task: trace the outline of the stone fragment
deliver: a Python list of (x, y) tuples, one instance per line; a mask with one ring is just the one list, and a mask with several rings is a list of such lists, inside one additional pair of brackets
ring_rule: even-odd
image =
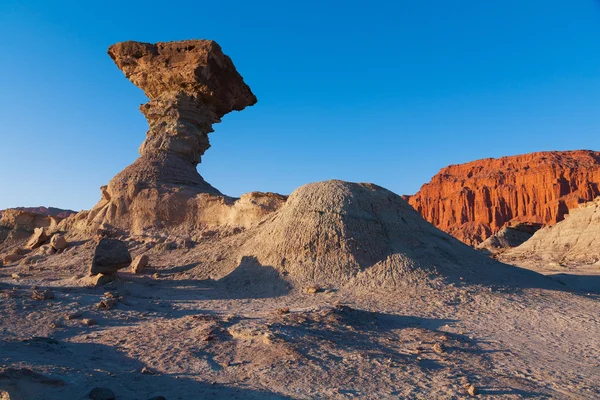
[(439, 354), (443, 354), (447, 351), (445, 351), (445, 347), (442, 343), (438, 342), (436, 342), (433, 346), (432, 348), (435, 353)]
[(55, 298), (54, 294), (51, 289), (48, 289), (44, 290), (34, 290), (32, 294), (32, 298), (35, 300), (44, 300), (53, 299)]
[(103, 274), (114, 274), (120, 269), (124, 268), (130, 265), (132, 260), (127, 245), (123, 242), (116, 239), (102, 238), (99, 241), (95, 249), (93, 258), (90, 269), (90, 275)]
[(149, 257), (147, 255), (143, 254), (142, 255), (138, 255), (133, 261), (131, 264), (131, 272), (135, 274), (137, 274), (142, 273), (144, 269), (148, 266), (149, 261)]
[(65, 319), (68, 320), (72, 320), (77, 319), (81, 317), (82, 317), (83, 313), (79, 311), (78, 311), (76, 312), (75, 312), (65, 315)]
[(109, 310), (115, 307), (118, 302), (118, 300), (116, 299), (106, 299), (102, 300), (98, 303), (97, 308), (105, 310)]
[(277, 314), (281, 315), (288, 314), (290, 311), (289, 307), (282, 307), (277, 309)]
[(84, 325), (93, 326), (97, 324), (97, 321), (95, 319), (87, 318), (86, 319), (82, 319), (82, 322)]
[(41, 254), (48, 255), (52, 255), (56, 253), (56, 249), (49, 244), (45, 244), (47, 245), (42, 245), (39, 250)]
[(476, 396), (479, 392), (476, 386), (472, 384), (471, 384), (467, 386), (467, 391), (470, 396)]
[(30, 249), (34, 249), (41, 246), (42, 244), (48, 240), (48, 237), (46, 233), (45, 228), (41, 227), (39, 228), (35, 228), (34, 233), (31, 237), (27, 243), (26, 247)]
[(114, 392), (107, 388), (97, 387), (93, 389), (89, 393), (88, 397), (93, 400), (115, 400), (116, 396)]
[(303, 289), (306, 294), (313, 294), (318, 293), (321, 289), (320, 287), (316, 286), (310, 286)]
[(54, 234), (50, 240), (50, 244), (55, 250), (60, 251), (64, 250), (68, 245), (68, 243), (62, 234)]
[(7, 264), (11, 264), (12, 263), (21, 260), (25, 256), (21, 254), (10, 254), (5, 256), (4, 257), (3, 262)]

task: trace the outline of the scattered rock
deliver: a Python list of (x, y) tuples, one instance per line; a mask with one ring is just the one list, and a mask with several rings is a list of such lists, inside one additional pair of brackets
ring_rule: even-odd
[(438, 354), (442, 354), (446, 353), (445, 347), (442, 343), (436, 342), (433, 346), (432, 348), (434, 352)]
[(49, 239), (46, 233), (45, 228), (41, 227), (39, 228), (35, 228), (34, 233), (31, 237), (27, 243), (26, 247), (30, 249), (34, 249), (39, 247), (45, 242)]
[(21, 260), (25, 256), (21, 254), (10, 254), (5, 256), (4, 255), (3, 261), (4, 263), (9, 264)]
[(89, 393), (88, 397), (93, 400), (115, 400), (116, 396), (114, 392), (108, 388), (96, 387)]
[(143, 254), (136, 257), (131, 264), (131, 269), (132, 273), (137, 274), (142, 273), (144, 269), (148, 266), (149, 261), (149, 257), (147, 255)]
[(65, 319), (68, 320), (72, 320), (77, 319), (81, 317), (82, 317), (83, 313), (79, 311), (65, 315)]
[(156, 373), (150, 369), (146, 367), (143, 367), (141, 371), (142, 374), (149, 375), (155, 375)]
[(97, 308), (107, 310), (109, 310), (113, 308), (117, 305), (118, 301), (117, 299), (112, 298), (110, 299), (105, 299), (101, 301), (98, 303)]
[(288, 314), (290, 311), (289, 307), (285, 307), (281, 308), (278, 308), (277, 310), (277, 314), (281, 315)]
[(87, 318), (86, 319), (82, 319), (82, 324), (90, 326), (97, 325), (97, 321), (95, 319)]
[(62, 234), (54, 234), (50, 240), (50, 244), (55, 250), (60, 251), (61, 251), (68, 247), (68, 243)]
[(32, 298), (35, 300), (46, 300), (53, 299), (55, 298), (54, 294), (51, 289), (47, 289), (42, 291), (38, 290), (34, 290), (32, 294)]
[(467, 391), (470, 396), (476, 396), (479, 392), (477, 388), (477, 387), (472, 384), (471, 384), (467, 386)]
[(99, 274), (91, 277), (87, 277), (87, 281), (90, 286), (94, 287), (98, 287), (103, 286), (114, 281), (116, 278), (116, 274)]
[(12, 279), (17, 280), (18, 280), (22, 277), (20, 275), (16, 273), (12, 273), (11, 275)]
[(120, 269), (130, 266), (132, 259), (126, 244), (118, 239), (101, 238), (99, 241), (95, 249), (93, 258), (90, 269), (90, 275), (103, 274), (114, 274)]
[(45, 244), (47, 245), (42, 245), (40, 248), (40, 252), (45, 255), (52, 255), (56, 253), (56, 249), (49, 244)]
[(321, 288), (317, 286), (310, 286), (304, 288), (304, 292), (307, 294), (313, 294), (317, 293), (321, 291)]
[(33, 265), (42, 260), (46, 258), (45, 257), (44, 255), (41, 255), (37, 254), (39, 255), (34, 255), (28, 256), (23, 259), (20, 261), (20, 265)]

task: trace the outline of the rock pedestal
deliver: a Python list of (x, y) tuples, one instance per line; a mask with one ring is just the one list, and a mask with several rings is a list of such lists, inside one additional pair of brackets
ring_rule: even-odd
[[(151, 44), (129, 41), (110, 46), (108, 54), (129, 80), (144, 91), (150, 100), (139, 108), (150, 124), (147, 135), (139, 150), (141, 157), (114, 177), (107, 186), (102, 187), (102, 200), (86, 217), (88, 226), (96, 227), (105, 224), (130, 231), (143, 231), (179, 225), (192, 219), (189, 214), (206, 203), (207, 199), (197, 200), (198, 195), (222, 196), (218, 190), (206, 182), (197, 172), (196, 167), (205, 151), (210, 147), (208, 134), (213, 131), (212, 124), (220, 122), (224, 115), (235, 110), (239, 111), (256, 103), (257, 99), (236, 70), (230, 58), (224, 54), (216, 42), (208, 40), (188, 40), (184, 41)], [(222, 197), (221, 203), (234, 202)]]

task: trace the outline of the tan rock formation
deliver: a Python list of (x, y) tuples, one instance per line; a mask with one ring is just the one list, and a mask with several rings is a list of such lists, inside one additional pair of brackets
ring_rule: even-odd
[(130, 268), (131, 268), (131, 272), (135, 274), (139, 274), (142, 273), (149, 263), (149, 258), (147, 255), (143, 254), (138, 256), (132, 261)]
[(527, 260), (539, 260), (545, 262), (552, 262), (569, 266), (593, 265), (600, 262), (600, 197), (594, 201), (583, 205), (578, 208), (571, 210), (564, 220), (553, 226), (546, 227), (538, 231), (528, 240), (521, 245), (506, 252), (502, 255), (502, 259), (511, 263), (522, 259)]
[(37, 228), (45, 228), (46, 232), (51, 232), (55, 231), (61, 219), (60, 217), (37, 214), (36, 213), (20, 209), (8, 209), (3, 211), (0, 221), (0, 244), (5, 240), (21, 240), (30, 237)]
[(452, 165), (443, 169), (409, 199), (410, 204), (428, 221), (466, 243), (472, 245), (478, 244), (508, 224), (515, 224), (520, 222), (550, 225), (560, 221), (569, 210), (600, 195), (600, 152), (581, 150), (560, 152), (542, 152), (496, 159), (485, 159), (459, 165)]
[(209, 145), (208, 134), (213, 131), (212, 124), (219, 122), (226, 113), (255, 104), (256, 98), (236, 70), (230, 58), (224, 54), (217, 43), (207, 40), (188, 40), (186, 41), (151, 44), (135, 42), (122, 42), (110, 47), (108, 53), (127, 78), (143, 90), (151, 100), (140, 108), (150, 124), (146, 139), (140, 148), (140, 157), (112, 179), (108, 185), (101, 188), (102, 200), (90, 211), (71, 218), (64, 226), (91, 229), (107, 225), (139, 234), (154, 230), (187, 232), (215, 225), (246, 225), (255, 223), (266, 213), (271, 212), (283, 203), (284, 198), (273, 194), (251, 193), (238, 200), (224, 196), (201, 177), (195, 169)]
[(39, 247), (47, 241), (48, 239), (45, 228), (41, 227), (39, 228), (35, 228), (34, 234), (32, 235), (27, 244), (26, 247), (30, 249), (34, 249)]

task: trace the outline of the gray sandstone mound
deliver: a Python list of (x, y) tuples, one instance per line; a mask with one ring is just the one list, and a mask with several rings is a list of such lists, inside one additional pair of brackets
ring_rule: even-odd
[(600, 197), (594, 201), (583, 205), (577, 209), (571, 210), (564, 220), (552, 226), (543, 228), (538, 231), (528, 240), (521, 245), (504, 253), (503, 259), (509, 261), (517, 261), (521, 259), (539, 260), (547, 262), (553, 262), (566, 265), (600, 265)]
[(524, 285), (543, 278), (535, 273), (499, 263), (483, 255), (438, 229), (426, 221), (401, 197), (379, 186), (365, 183), (352, 183), (334, 180), (309, 184), (301, 187), (292, 193), (283, 207), (266, 220), (240, 250), (239, 257), (253, 257), (260, 265), (271, 267), (281, 272), (283, 276), (297, 283), (314, 283), (320, 285), (344, 285), (395, 286), (429, 281), (433, 277), (447, 278), (453, 281), (459, 281), (463, 278), (476, 283), (514, 283), (521, 280)]

